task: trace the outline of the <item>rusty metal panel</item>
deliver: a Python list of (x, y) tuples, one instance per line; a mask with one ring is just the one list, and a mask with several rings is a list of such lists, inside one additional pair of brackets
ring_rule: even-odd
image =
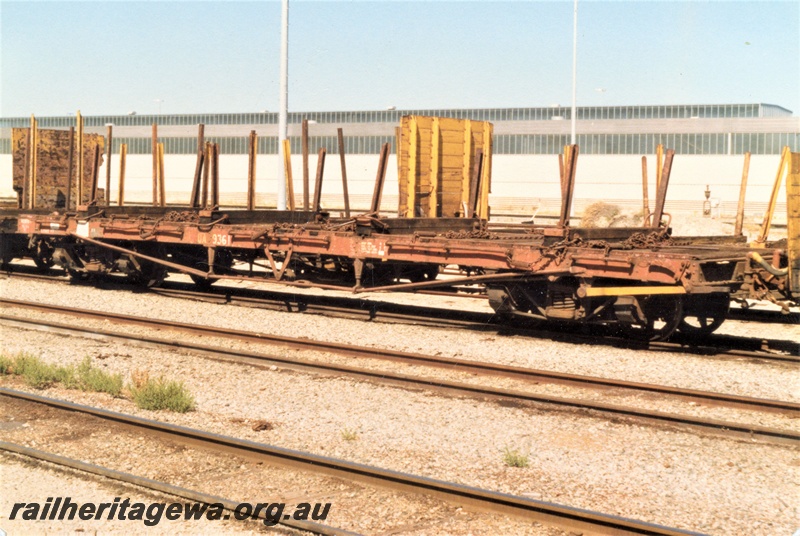
[[(77, 188), (76, 173), (69, 170), (69, 146), (70, 134), (68, 130), (54, 130), (38, 129), (37, 135), (36, 166), (36, 208), (63, 208), (66, 201), (68, 179), (72, 179), (72, 195), (76, 196)], [(26, 166), (28, 146), (30, 142), (30, 128), (12, 128), (13, 189), (19, 193), (22, 192), (26, 174)], [(94, 162), (94, 147), (98, 146), (102, 157), (105, 141), (103, 136), (98, 134), (84, 134), (84, 163), (83, 167), (84, 185), (90, 185), (92, 181)], [(81, 204), (89, 203), (91, 194), (90, 188), (85, 187)], [(100, 190), (100, 197), (103, 198), (103, 190)], [(76, 205), (73, 198), (72, 206)]]
[(464, 205), (469, 199), (470, 174), (479, 148), (483, 151), (484, 161), (479, 188), (478, 217), (488, 218), (488, 195), (490, 191), (491, 169), (492, 125), (487, 122), (423, 116), (404, 116), (401, 121), (401, 134), (398, 140), (398, 169), (399, 201), (398, 212), (401, 217), (443, 217), (464, 216)]

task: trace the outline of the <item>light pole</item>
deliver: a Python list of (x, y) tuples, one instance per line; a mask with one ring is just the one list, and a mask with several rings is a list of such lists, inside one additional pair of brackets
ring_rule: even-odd
[(153, 101), (158, 103), (158, 111), (159, 115), (161, 115), (162, 109), (162, 104), (164, 101), (164, 99), (158, 98), (157, 98)]
[(571, 121), (571, 144), (576, 144), (576, 91), (577, 61), (577, 27), (578, 5), (578, 0), (574, 0), (573, 13), (573, 54), (572, 77), (572, 98)]
[(277, 210), (286, 210), (286, 203), (285, 158), (283, 140), (287, 139), (288, 133), (288, 29), (288, 0), (282, 0), (281, 32), (280, 65), (280, 91), (278, 137), (278, 173), (277, 206)]

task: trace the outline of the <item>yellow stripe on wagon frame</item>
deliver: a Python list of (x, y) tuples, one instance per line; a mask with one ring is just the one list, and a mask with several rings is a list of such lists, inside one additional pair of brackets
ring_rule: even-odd
[(579, 295), (583, 297), (621, 296), (649, 295), (660, 294), (664, 295), (673, 294), (686, 294), (685, 288), (681, 286), (638, 286), (634, 287), (591, 287), (579, 290)]

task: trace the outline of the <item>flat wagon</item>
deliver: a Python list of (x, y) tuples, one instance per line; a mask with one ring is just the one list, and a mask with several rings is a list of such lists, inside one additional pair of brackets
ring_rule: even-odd
[[(491, 125), (486, 123), (412, 116), (404, 119), (399, 134), (400, 217), (381, 215), (381, 196), (388, 146), (382, 152), (370, 211), (350, 217), (333, 217), (320, 207), (321, 176), (317, 177), (315, 198), (308, 208), (287, 211), (218, 207), (214, 193), (219, 191), (218, 166), (203, 174), (203, 154), (199, 158), (193, 191), (186, 206), (165, 206), (154, 182), (154, 206), (112, 206), (98, 195), (96, 172), (75, 172), (71, 156), (68, 171), (52, 186), (60, 195), (45, 196), (37, 188), (36, 173), (26, 173), (21, 182), (19, 207), (0, 210), (0, 251), (4, 264), (28, 256), (42, 269), (58, 263), (77, 279), (118, 272), (143, 285), (157, 285), (171, 272), (185, 273), (201, 286), (223, 279), (269, 281), (285, 284), (366, 291), (405, 291), (464, 283), (484, 285), (498, 315), (544, 321), (609, 324), (648, 338), (666, 338), (676, 330), (697, 334), (711, 333), (725, 320), (731, 300), (767, 299), (787, 309), (800, 300), (800, 154), (784, 151), (773, 196), (774, 207), (782, 177), (786, 177), (788, 238), (777, 242), (766, 241), (767, 219), (761, 240), (748, 244), (744, 236), (673, 237), (664, 207), (673, 152), (668, 150), (653, 212), (640, 227), (586, 228), (570, 226), (571, 201), (579, 147), (566, 147), (561, 175), (563, 200), (559, 220), (554, 224), (490, 224), (488, 200), (491, 176)], [(463, 274), (455, 279), (441, 279), (440, 268), (456, 264)], [(35, 150), (25, 163), (37, 158)]]

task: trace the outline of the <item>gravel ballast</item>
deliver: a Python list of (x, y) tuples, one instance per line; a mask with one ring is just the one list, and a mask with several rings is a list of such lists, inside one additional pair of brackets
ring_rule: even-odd
[[(54, 388), (44, 394), (272, 444), (575, 506), (715, 534), (790, 534), (798, 524), (798, 449), (632, 423), (464, 398), (451, 398), (342, 378), (213, 362), (178, 353), (82, 339), (79, 349), (68, 338), (8, 328), (2, 335), (6, 352), (26, 348), (53, 362), (78, 363), (88, 354), (102, 367), (128, 375), (135, 369), (148, 369), (152, 374), (182, 379), (198, 399), (198, 411), (184, 415), (147, 412), (135, 409), (129, 400)], [(0, 283), (2, 296), (188, 322), (369, 345), (560, 371), (797, 401), (797, 368), (771, 364), (708, 359), (702, 357), (582, 346), (491, 334), (380, 324), (289, 314), (92, 289), (5, 280)], [(505, 448), (527, 455), (528, 468), (509, 467), (502, 461)], [(270, 431), (254, 432), (251, 424), (262, 419), (275, 425)], [(344, 432), (355, 432), (356, 439), (347, 441)], [(19, 385), (15, 380), (3, 379), (4, 385)]]

